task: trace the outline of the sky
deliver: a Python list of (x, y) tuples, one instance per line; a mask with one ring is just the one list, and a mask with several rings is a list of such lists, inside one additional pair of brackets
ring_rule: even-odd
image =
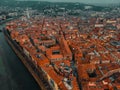
[[(112, 4), (116, 3), (120, 3), (120, 0), (30, 0), (30, 1), (46, 1), (55, 2), (75, 2), (88, 3), (92, 4), (93, 3), (106, 4), (110, 4), (114, 3)], [(29, 1), (27, 0), (24, 1)]]

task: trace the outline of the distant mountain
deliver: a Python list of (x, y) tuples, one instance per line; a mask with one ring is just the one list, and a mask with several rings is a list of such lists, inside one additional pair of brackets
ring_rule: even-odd
[(0, 0), (0, 6), (8, 6), (14, 4), (15, 4), (15, 0)]
[(99, 3), (96, 3), (92, 4), (88, 4), (91, 5), (99, 6), (106, 7), (112, 7), (119, 6), (120, 4), (120, 3), (105, 3), (103, 4)]
[(85, 10), (85, 6), (91, 6), (92, 7), (91, 10), (98, 11), (100, 11), (104, 9), (104, 7), (93, 5), (86, 4), (80, 3), (74, 3), (70, 2), (72, 3), (68, 2), (52, 2), (38, 1), (25, 1), (21, 0), (23, 1), (8, 0), (2, 0), (0, 4), (0, 5), (5, 6), (14, 7), (12, 8), (17, 7), (23, 7), (21, 8), (32, 7), (34, 9), (42, 10), (46, 8), (49, 8), (47, 9), (52, 8), (57, 8), (57, 5), (59, 7), (63, 7), (64, 8), (73, 10), (74, 9), (78, 9)]
[[(0, 5), (9, 5), (7, 6), (12, 5), (10, 6), (14, 5), (19, 2), (22, 3), (24, 2), (27, 3), (25, 2), (29, 3), (34, 2), (32, 3), (38, 2), (36, 3), (40, 2), (41, 4), (45, 2), (48, 3), (64, 3), (62, 2), (53, 2), (41, 1), (37, 0), (39, 1), (35, 0), (36, 1), (30, 0), (0, 0)], [(110, 7), (113, 6), (111, 7), (116, 6), (120, 6), (120, 3), (94, 3), (90, 4), (92, 3), (85, 4), (81, 3), (83, 5), (91, 5), (96, 6), (100, 6), (104, 7), (102, 6), (106, 7)], [(70, 2), (63, 2), (66, 3), (70, 3)], [(71, 4), (72, 3), (74, 2), (71, 2)]]

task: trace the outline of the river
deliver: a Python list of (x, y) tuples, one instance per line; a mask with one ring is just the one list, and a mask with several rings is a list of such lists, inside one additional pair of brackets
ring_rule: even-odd
[[(11, 48), (6, 41), (4, 37), (4, 35), (1, 31), (0, 34), (0, 90), (40, 90), (39, 86), (38, 85), (32, 76), (28, 71), (27, 69), (19, 59), (12, 49)], [(1, 28), (4, 25), (0, 25), (0, 30)]]

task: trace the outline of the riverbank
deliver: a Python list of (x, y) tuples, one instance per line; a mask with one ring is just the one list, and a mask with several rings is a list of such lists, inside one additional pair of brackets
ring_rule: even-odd
[[(32, 76), (28, 71), (23, 64), (16, 55), (11, 48), (7, 43), (2, 32), (0, 34), (0, 90), (40, 90), (39, 87), (36, 82)], [(2, 27), (6, 24), (2, 24), (4, 25), (0, 26), (0, 28), (4, 28)]]

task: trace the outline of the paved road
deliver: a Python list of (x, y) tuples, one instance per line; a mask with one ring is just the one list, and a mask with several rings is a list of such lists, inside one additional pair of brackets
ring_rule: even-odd
[(25, 67), (16, 55), (11, 48), (7, 43), (4, 38), (4, 36), (2, 32), (0, 32), (0, 90), (40, 90), (39, 87), (31, 75), (27, 70)]

